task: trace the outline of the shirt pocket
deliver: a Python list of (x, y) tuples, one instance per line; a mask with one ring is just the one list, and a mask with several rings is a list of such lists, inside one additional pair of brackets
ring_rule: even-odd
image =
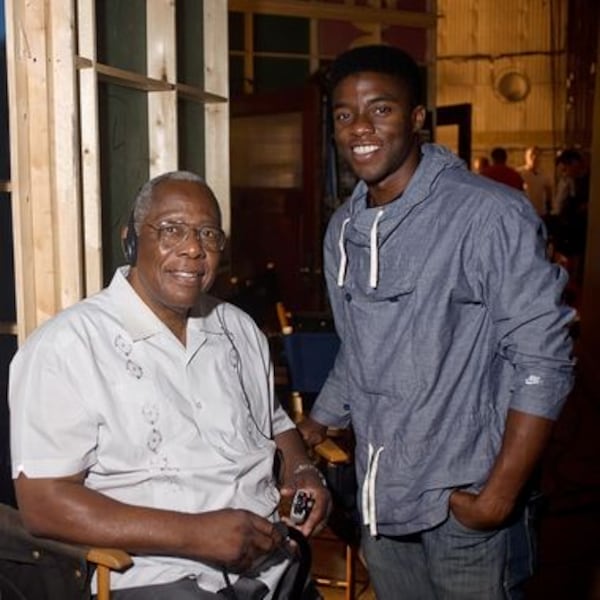
[(406, 278), (389, 284), (371, 293), (347, 295), (347, 331), (351, 334), (348, 347), (356, 349), (355, 359), (351, 364), (351, 376), (357, 377), (357, 383), (362, 390), (369, 393), (408, 397), (412, 396), (418, 383), (414, 349), (415, 305), (416, 297), (414, 281)]

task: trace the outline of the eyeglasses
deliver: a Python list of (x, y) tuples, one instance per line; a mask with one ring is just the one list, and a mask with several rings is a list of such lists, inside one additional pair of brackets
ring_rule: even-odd
[(193, 231), (197, 241), (199, 241), (205, 250), (211, 252), (219, 252), (223, 251), (226, 240), (225, 234), (220, 228), (207, 225), (199, 227), (194, 227), (188, 224), (181, 222), (163, 222), (156, 225), (149, 223), (143, 223), (153, 229), (157, 232), (160, 246), (163, 250), (171, 250), (189, 239), (190, 232)]

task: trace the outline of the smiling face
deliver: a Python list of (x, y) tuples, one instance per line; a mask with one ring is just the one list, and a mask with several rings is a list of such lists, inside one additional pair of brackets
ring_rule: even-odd
[(210, 191), (201, 183), (179, 180), (167, 180), (158, 184), (154, 189), (152, 202), (149, 211), (142, 222), (138, 223), (139, 233), (136, 265), (131, 268), (128, 279), (135, 291), (162, 321), (179, 334), (184, 329), (188, 311), (197, 301), (201, 293), (207, 291), (214, 281), (220, 258), (220, 252), (207, 251), (192, 231), (185, 240), (173, 247), (165, 249), (156, 226), (165, 223), (185, 223), (194, 227), (209, 226), (220, 227), (219, 212)]
[(395, 199), (406, 187), (419, 162), (419, 133), (425, 118), (425, 109), (421, 105), (411, 109), (408, 90), (401, 80), (390, 75), (374, 72), (358, 72), (341, 80), (335, 88), (332, 97), (335, 138), (339, 151), (356, 175), (367, 183), (371, 199), (375, 204), (384, 204)]

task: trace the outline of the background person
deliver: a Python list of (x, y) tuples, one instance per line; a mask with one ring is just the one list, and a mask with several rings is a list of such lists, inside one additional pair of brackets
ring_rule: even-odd
[(363, 522), (362, 550), (378, 598), (506, 599), (519, 597), (532, 566), (529, 481), (572, 384), (571, 340), (567, 329), (573, 314), (560, 300), (566, 274), (546, 259), (540, 220), (521, 193), (469, 172), (464, 162), (442, 146), (420, 143), (419, 133), (425, 119), (418, 66), (410, 56), (393, 46), (366, 46), (347, 51), (333, 62), (330, 73), (330, 91), (337, 148), (360, 180), (350, 199), (335, 212), (328, 226), (324, 244), (325, 276), (341, 347), (334, 366), (301, 431), (311, 445), (323, 439), (327, 427), (353, 426), (360, 510)]
[(474, 159), (473, 166), (473, 171), (480, 174), (487, 168), (490, 166), (490, 162), (487, 156), (479, 156)]
[[(193, 173), (171, 172), (145, 183), (136, 199), (123, 240), (129, 267), (119, 268), (107, 289), (65, 310), (36, 330), (15, 356), (10, 371), (11, 448), (17, 500), (26, 525), (35, 534), (81, 544), (123, 548), (134, 554), (134, 568), (113, 576), (114, 600), (172, 600), (216, 597), (216, 591), (238, 584), (238, 574), (261, 593), (251, 598), (270, 598), (288, 565), (285, 540), (277, 524), (280, 495), (274, 473), (276, 450), (282, 453), (283, 494), (290, 495), (297, 487), (307, 490), (316, 504), (301, 530), (308, 535), (327, 517), (329, 496), (316, 469), (310, 463), (298, 432), (275, 400), (267, 341), (249, 316), (233, 306), (206, 295), (214, 279), (225, 242), (218, 203), (206, 183)], [(250, 598), (237, 590), (238, 599)]]
[(497, 147), (491, 150), (491, 165), (481, 170), (481, 174), (484, 176), (519, 190), (524, 190), (524, 182), (520, 174), (514, 169), (507, 164), (507, 153), (505, 149), (501, 147)]
[(568, 270), (570, 277), (569, 286), (567, 291), (569, 303), (579, 309), (583, 281), (588, 222), (588, 209), (590, 182), (588, 165), (581, 153), (575, 149), (566, 149), (559, 154), (556, 159), (556, 167), (558, 175), (555, 203), (558, 214), (552, 222), (552, 229), (555, 252), (555, 259), (562, 262)]
[(552, 209), (552, 185), (549, 177), (541, 171), (539, 164), (540, 152), (538, 146), (530, 146), (525, 150), (524, 157), (525, 161), (524, 164), (516, 169), (524, 182), (524, 187), (526, 194), (540, 217), (546, 217), (554, 212)]

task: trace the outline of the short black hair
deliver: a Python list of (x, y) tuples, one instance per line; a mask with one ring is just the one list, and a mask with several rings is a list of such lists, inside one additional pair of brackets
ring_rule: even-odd
[(571, 165), (574, 163), (581, 162), (583, 161), (583, 156), (577, 149), (569, 148), (564, 150), (559, 153), (555, 160), (556, 165), (560, 164)]
[(507, 162), (508, 156), (506, 150), (502, 147), (496, 147), (492, 149), (492, 150), (490, 155), (494, 163), (499, 164), (497, 163), (503, 164)]
[(397, 78), (405, 84), (409, 93), (409, 98), (412, 108), (422, 104), (422, 96), (421, 73), (416, 61), (406, 52), (397, 47), (386, 45), (367, 45), (354, 48), (339, 55), (329, 67), (326, 77), (327, 86), (330, 95), (338, 84), (347, 77), (356, 73), (368, 71), (386, 74)]

